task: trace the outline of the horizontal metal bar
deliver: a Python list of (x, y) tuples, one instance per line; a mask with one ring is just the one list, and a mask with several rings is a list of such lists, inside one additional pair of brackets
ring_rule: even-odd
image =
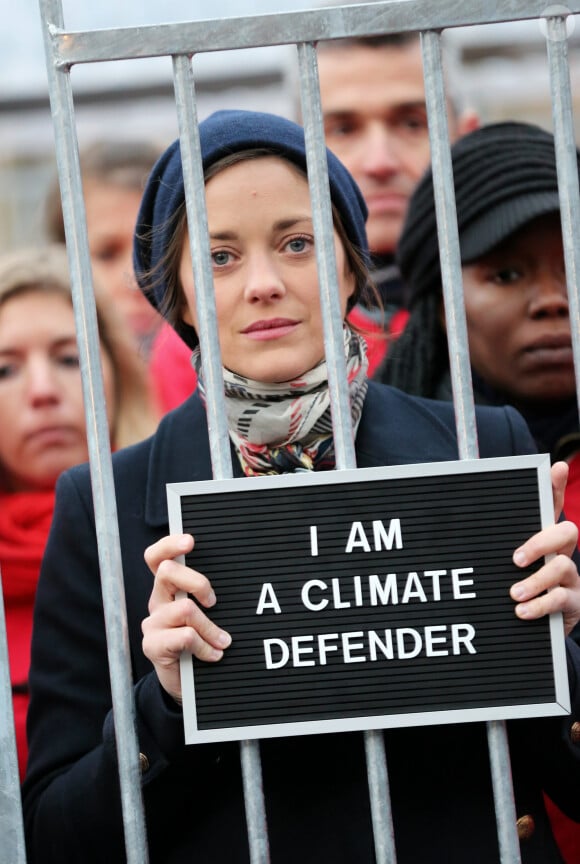
[[(316, 41), (382, 33), (441, 29), (542, 18), (550, 5), (546, 0), (499, 0), (483, 3), (479, 0), (436, 0), (386, 0), (378, 2), (272, 14), (173, 23), (129, 28), (106, 29), (87, 31), (64, 31), (51, 24), (50, 31), (58, 64), (63, 66), (113, 60), (199, 53)], [(568, 0), (566, 7), (571, 15), (580, 13), (580, 0)]]

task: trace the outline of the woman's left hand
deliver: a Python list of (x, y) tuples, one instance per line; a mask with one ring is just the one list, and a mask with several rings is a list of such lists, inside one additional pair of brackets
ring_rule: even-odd
[[(511, 597), (517, 603), (515, 610), (517, 617), (526, 620), (533, 620), (554, 612), (562, 612), (565, 632), (567, 636), (580, 619), (580, 577), (576, 566), (571, 557), (578, 543), (578, 528), (573, 522), (563, 521), (550, 526), (534, 535), (514, 552), (513, 561), (518, 567), (525, 567), (545, 556), (554, 555), (551, 559), (530, 576), (512, 585), (510, 591)], [(551, 471), (555, 518), (559, 518), (562, 509), (569, 466), (563, 462), (553, 464)]]

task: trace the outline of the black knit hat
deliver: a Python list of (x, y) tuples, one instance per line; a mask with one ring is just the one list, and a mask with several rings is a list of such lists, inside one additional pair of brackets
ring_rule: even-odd
[[(525, 123), (505, 122), (486, 125), (460, 139), (451, 149), (454, 179), (461, 263), (468, 264), (485, 255), (518, 229), (539, 216), (560, 211), (553, 135), (537, 126)], [(419, 183), (410, 201), (406, 219), (397, 250), (397, 257), (406, 293), (406, 302), (411, 309), (421, 296), (441, 290), (441, 279), (432, 174), (430, 169)]]
[[(185, 200), (185, 193), (179, 140), (172, 143), (156, 163), (147, 182), (138, 216), (133, 251), (133, 258), (136, 277), (141, 290), (158, 311), (163, 311), (167, 284), (161, 264), (174, 230), (173, 218)], [(202, 122), (199, 127), (202, 160), (204, 170), (226, 155), (253, 148), (268, 148), (306, 171), (306, 151), (303, 127), (278, 115), (250, 111), (223, 110), (214, 113)], [(338, 210), (347, 236), (365, 260), (369, 259), (368, 245), (365, 226), (367, 208), (359, 188), (347, 170), (333, 153), (327, 150), (327, 163), (331, 200)], [(198, 339), (194, 329), (180, 320), (174, 328), (191, 348), (197, 345)]]

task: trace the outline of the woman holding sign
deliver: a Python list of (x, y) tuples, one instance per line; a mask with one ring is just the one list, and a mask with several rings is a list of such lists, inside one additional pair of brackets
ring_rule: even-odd
[[(135, 242), (135, 263), (140, 286), (190, 346), (200, 381), (199, 389), (184, 405), (164, 418), (154, 438), (114, 457), (149, 847), (151, 862), (245, 862), (249, 860), (238, 744), (184, 746), (179, 659), (182, 650), (213, 664), (229, 650), (231, 635), (211, 621), (211, 609), (219, 600), (206, 576), (175, 561), (194, 547), (192, 536), (169, 536), (165, 483), (212, 478), (180, 152), (175, 142), (158, 161), (145, 190)], [(234, 472), (237, 477), (334, 468), (334, 455), (304, 139), (301, 127), (271, 114), (217, 112), (200, 125), (217, 314)], [(125, 860), (103, 619), (88, 470), (83, 467), (62, 477), (38, 597), (33, 653), (29, 770), (23, 793), (31, 862)], [(498, 857), (485, 728), (473, 723), (385, 731), (399, 861), (406, 864), (422, 861), (490, 864)], [(361, 733), (266, 739), (261, 748), (272, 862), (374, 862), (363, 737)], [(345, 325), (344, 346), (354, 434), (359, 467), (457, 459), (452, 406), (425, 401), (367, 381), (363, 339)], [(542, 788), (577, 818), (580, 763), (569, 733), (580, 716), (580, 648), (567, 639), (573, 717), (510, 723), (518, 815), (526, 819), (522, 855), (526, 862), (560, 862), (542, 804)], [(514, 551), (514, 564), (525, 567), (549, 554), (555, 557), (511, 588), (515, 615), (530, 620), (561, 610), (569, 634), (580, 617), (580, 578), (570, 557), (578, 539), (575, 525), (563, 521), (540, 532)], [(357, 187), (339, 161), (328, 153), (340, 303), (344, 317), (367, 287), (366, 209)], [(481, 456), (513, 455), (534, 452), (527, 426), (513, 409), (486, 409), (478, 413)], [(559, 464), (552, 473), (556, 510), (560, 512), (567, 466)], [(253, 410), (250, 423), (241, 421), (249, 405)], [(175, 600), (180, 591), (192, 597)]]

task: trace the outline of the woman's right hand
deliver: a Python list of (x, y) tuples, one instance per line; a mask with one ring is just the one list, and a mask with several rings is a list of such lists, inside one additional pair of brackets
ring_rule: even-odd
[(209, 580), (202, 574), (174, 560), (177, 556), (189, 553), (193, 549), (194, 541), (192, 535), (169, 535), (147, 548), (143, 557), (155, 578), (148, 606), (149, 615), (142, 623), (143, 640), (142, 645), (144, 654), (153, 664), (161, 685), (177, 702), (181, 703), (180, 656), (184, 650), (201, 660), (211, 662), (220, 660), (223, 655), (223, 650), (231, 644), (231, 636), (213, 623), (189, 596), (175, 599), (178, 592), (185, 592), (194, 597), (204, 608), (211, 608), (217, 601)]

